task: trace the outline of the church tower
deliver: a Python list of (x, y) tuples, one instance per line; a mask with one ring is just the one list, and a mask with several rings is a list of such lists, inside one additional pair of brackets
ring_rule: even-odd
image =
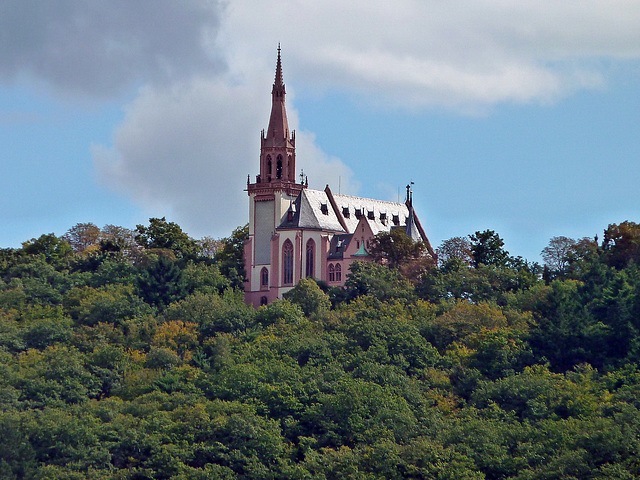
[(270, 302), (277, 298), (277, 292), (270, 287), (279, 285), (278, 271), (272, 261), (272, 254), (277, 258), (278, 242), (276, 228), (281, 223), (295, 199), (306, 185), (296, 182), (295, 131), (291, 132), (288, 125), (285, 102), (286, 91), (283, 79), (280, 45), (278, 48), (275, 79), (272, 89), (272, 101), (271, 112), (267, 131), (261, 131), (260, 168), (254, 184), (247, 180), (247, 190), (250, 200), (249, 237), (245, 245), (245, 268), (248, 280), (245, 289), (247, 301), (256, 304), (266, 301)]
[(261, 138), (261, 149), (260, 174), (257, 181), (262, 183), (295, 184), (295, 131), (290, 134), (286, 112), (285, 101), (285, 86), (283, 82), (280, 49), (278, 46), (278, 52), (275, 79), (272, 90), (272, 108), (267, 132), (262, 131)]

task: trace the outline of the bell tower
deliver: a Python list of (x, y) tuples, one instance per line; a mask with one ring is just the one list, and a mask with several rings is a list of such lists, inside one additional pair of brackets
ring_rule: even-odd
[(275, 79), (272, 89), (272, 107), (267, 131), (261, 131), (260, 168), (254, 183), (248, 182), (247, 189), (250, 196), (254, 194), (258, 197), (258, 201), (265, 195), (271, 195), (277, 191), (283, 192), (289, 195), (297, 196), (304, 187), (302, 183), (296, 183), (295, 131), (289, 131), (285, 102), (286, 89), (283, 80), (281, 56), (280, 44), (278, 48)]
[(276, 231), (293, 202), (306, 185), (296, 182), (295, 131), (291, 132), (288, 125), (285, 102), (286, 89), (283, 80), (280, 44), (278, 46), (275, 78), (272, 89), (272, 106), (267, 130), (261, 132), (259, 173), (255, 178), (254, 184), (247, 178), (247, 191), (250, 198), (249, 219), (249, 237), (245, 245), (244, 255), (247, 278), (245, 285), (245, 299), (257, 306), (264, 300), (270, 302), (277, 298), (279, 251), (278, 235)]
[(290, 133), (286, 114), (285, 101), (286, 90), (283, 82), (280, 45), (278, 50), (275, 79), (272, 90), (272, 108), (267, 132), (262, 131), (261, 138), (260, 183), (295, 183), (295, 131)]

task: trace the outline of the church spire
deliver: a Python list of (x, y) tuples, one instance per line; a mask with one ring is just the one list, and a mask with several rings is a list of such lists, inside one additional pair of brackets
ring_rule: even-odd
[(267, 141), (274, 146), (284, 146), (289, 138), (289, 130), (285, 104), (285, 86), (283, 81), (280, 43), (278, 49), (276, 72), (275, 79), (272, 90), (272, 106), (270, 119), (266, 137)]
[(290, 132), (286, 113), (285, 100), (285, 86), (283, 80), (280, 43), (278, 44), (277, 59), (275, 77), (272, 90), (272, 106), (267, 131), (262, 130), (261, 139), (260, 174), (256, 177), (256, 183), (272, 184), (276, 188), (281, 188), (284, 184), (290, 191), (293, 185), (298, 190), (305, 186), (296, 183), (295, 146), (295, 132)]

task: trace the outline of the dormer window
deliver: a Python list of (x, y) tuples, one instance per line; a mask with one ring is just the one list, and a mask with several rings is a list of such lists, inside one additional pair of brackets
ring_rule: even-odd
[(343, 207), (342, 212), (342, 213), (345, 218), (350, 218), (350, 214), (349, 207)]
[(293, 220), (294, 213), (290, 208), (287, 213), (287, 220), (288, 222), (292, 222)]
[(399, 215), (393, 215), (392, 217), (392, 221), (395, 226), (398, 226), (399, 224)]
[(324, 215), (328, 215), (328, 205), (326, 203), (322, 203), (321, 206), (321, 211)]
[(385, 213), (380, 213), (380, 220), (383, 225), (386, 225), (387, 221), (387, 214)]
[(373, 210), (368, 210), (368, 219), (373, 220), (375, 219), (375, 214)]
[(362, 210), (360, 209), (355, 209), (355, 216), (358, 220), (362, 215)]

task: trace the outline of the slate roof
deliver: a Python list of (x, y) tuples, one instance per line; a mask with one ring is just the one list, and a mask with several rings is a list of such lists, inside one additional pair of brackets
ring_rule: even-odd
[(346, 233), (330, 203), (327, 195), (324, 191), (309, 189), (303, 189), (292, 205), (293, 215), (291, 221), (286, 214), (283, 221), (278, 228), (280, 229), (301, 228), (319, 230), (328, 230), (342, 233)]
[(365, 215), (374, 235), (383, 231), (387, 232), (394, 228), (403, 228), (409, 236), (415, 240), (422, 240), (428, 243), (428, 239), (424, 235), (415, 215), (406, 204), (353, 196), (337, 194), (332, 194), (328, 188), (323, 191), (305, 188), (290, 206), (291, 215), (287, 214), (277, 229), (295, 229), (299, 228), (330, 231), (340, 234), (333, 237), (330, 249), (330, 255), (342, 256), (343, 248), (346, 248), (359, 222), (359, 218)]
[[(366, 215), (374, 235), (384, 231), (389, 231), (394, 225), (393, 221), (394, 215), (398, 216), (398, 225), (405, 225), (407, 219), (409, 215), (409, 210), (404, 203), (399, 203), (346, 195), (334, 194), (333, 196), (337, 207), (343, 218), (351, 234), (357, 226), (359, 219), (357, 215), (358, 211), (362, 215)], [(348, 215), (345, 214), (345, 208)]]

